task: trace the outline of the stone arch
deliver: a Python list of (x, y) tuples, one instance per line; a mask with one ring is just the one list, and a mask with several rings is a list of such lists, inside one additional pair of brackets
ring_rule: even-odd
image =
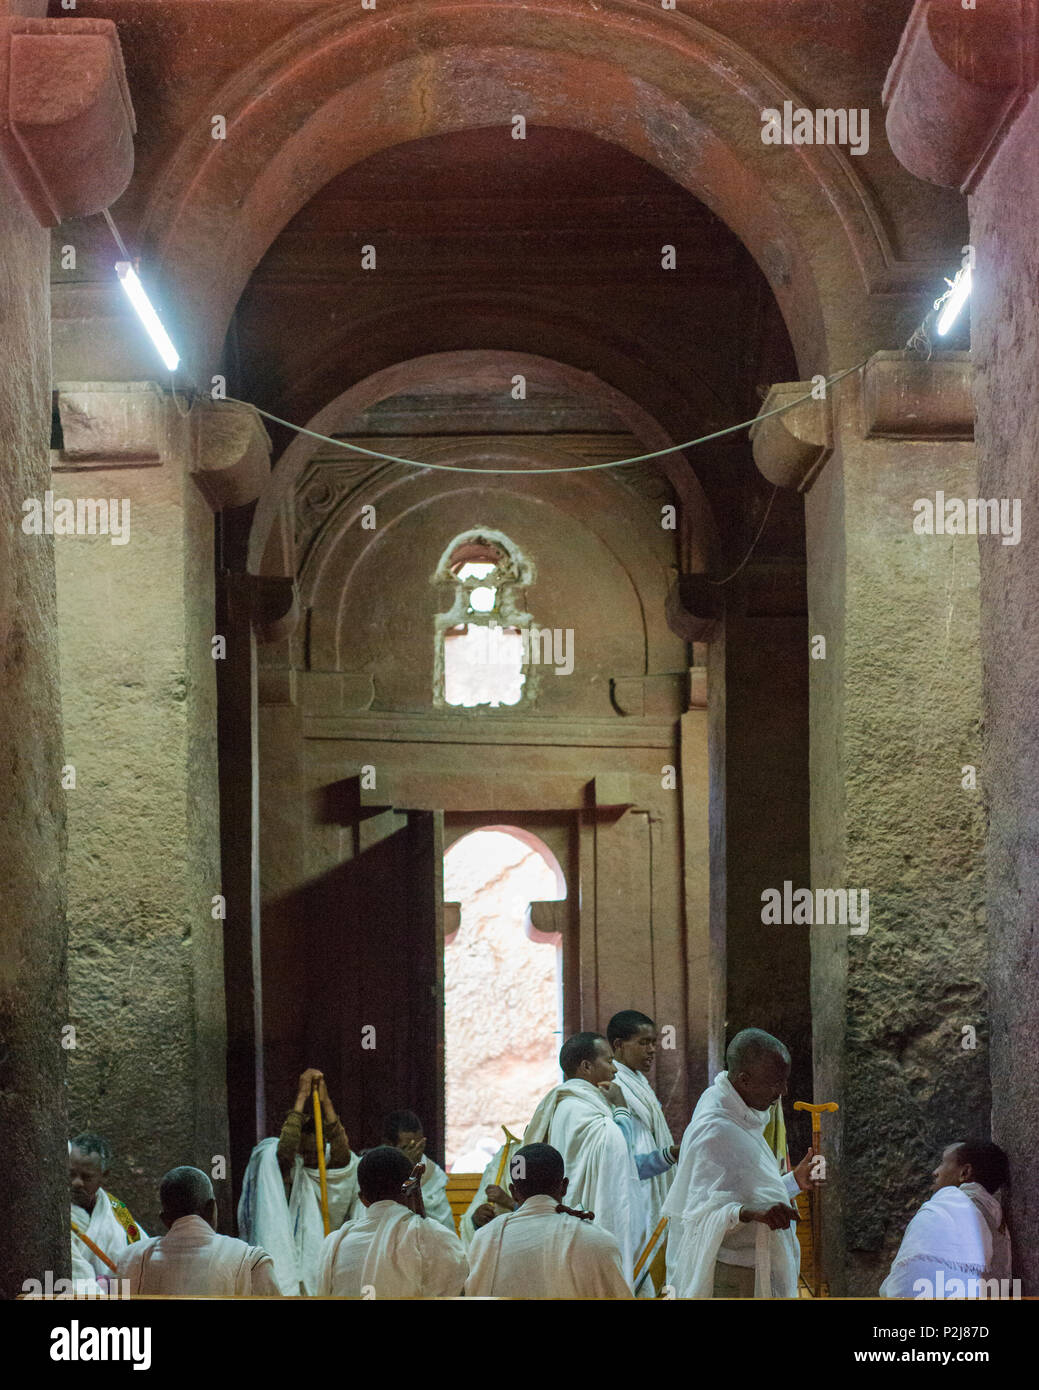
[(772, 284), (797, 354), (802, 375), (840, 365), (875, 339), (875, 326), (891, 310), (869, 303), (869, 294), (916, 287), (914, 266), (897, 260), (873, 197), (846, 155), (834, 147), (764, 147), (759, 112), (800, 98), (781, 79), (742, 47), (692, 17), (623, 0), (591, 13), (581, 0), (444, 0), (406, 0), (375, 12), (334, 8), (296, 27), (215, 94), (213, 107), (227, 116), (227, 139), (216, 142), (202, 119), (179, 145), (145, 211), (141, 239), (178, 287), (178, 325), (185, 343), (196, 343), (185, 367), (201, 381), (214, 369), (231, 312), (253, 269), (282, 227), (331, 177), (383, 148), (444, 131), (510, 123), (518, 104), (530, 123), (580, 129), (617, 144), (653, 164), (703, 201), (739, 236)]
[[(344, 420), (401, 392), (412, 392), (462, 379), (470, 386), (484, 382), (499, 383), (521, 371), (530, 383), (563, 389), (596, 402), (614, 414), (620, 426), (645, 443), (647, 451), (671, 447), (674, 441), (652, 416), (636, 402), (592, 373), (533, 354), (509, 352), (472, 351), (425, 355), (387, 368), (349, 387), (307, 422), (307, 429), (333, 436)], [(295, 489), (316, 449), (316, 440), (298, 433), (282, 454), (257, 505), (249, 540), (247, 566), (251, 573), (283, 574), (285, 562), (280, 520), (291, 505)], [(686, 455), (678, 452), (663, 456), (657, 464), (682, 502), (681, 562), (691, 573), (706, 570), (717, 545), (717, 531), (710, 505)], [(557, 462), (562, 466), (576, 462), (572, 455), (561, 455)], [(478, 474), (460, 475), (460, 480), (477, 481)], [(529, 456), (532, 471), (538, 467), (537, 457)], [(576, 474), (575, 479), (604, 475)], [(344, 451), (344, 461), (352, 456)]]

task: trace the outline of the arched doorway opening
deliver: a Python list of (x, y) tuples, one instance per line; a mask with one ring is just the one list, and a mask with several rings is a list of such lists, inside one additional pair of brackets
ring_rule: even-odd
[(444, 857), (444, 902), (459, 905), (456, 923), (449, 923), (444, 944), (446, 1122), (446, 1161), (449, 1171), (481, 1171), (500, 1144), (502, 1123), (520, 1133), (541, 1096), (558, 1080), (557, 1053), (562, 1040), (562, 934), (539, 931), (532, 923), (531, 903), (566, 898), (565, 876), (552, 852), (539, 838), (515, 826), (489, 826), (469, 833), (450, 846)]

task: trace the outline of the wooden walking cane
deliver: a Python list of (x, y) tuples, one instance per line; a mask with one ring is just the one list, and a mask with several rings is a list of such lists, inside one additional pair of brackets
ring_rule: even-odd
[(317, 1148), (321, 1210), (325, 1236), (330, 1233), (330, 1219), (328, 1201), (327, 1180), (324, 1145), (323, 1128), (323, 1122), (317, 1084), (313, 1086), (312, 1096)]
[[(822, 1265), (822, 1208), (821, 1193), (814, 1187), (810, 1192), (812, 1234), (813, 1297), (824, 1297), (821, 1273)], [(793, 1105), (794, 1110), (801, 1110), (811, 1112), (812, 1138), (811, 1146), (814, 1158), (822, 1157), (821, 1134), (821, 1113), (826, 1112), (836, 1112), (839, 1108), (837, 1102), (829, 1102), (818, 1104), (797, 1101)]]
[(669, 1220), (668, 1216), (662, 1216), (637, 1260), (634, 1269), (632, 1278), (636, 1294), (650, 1272), (649, 1266), (646, 1269), (645, 1274), (639, 1279), (640, 1273), (657, 1243)]
[(98, 1245), (89, 1238), (74, 1221), (70, 1221), (71, 1229), (90, 1250), (111, 1270), (115, 1272), (117, 1268), (116, 1264), (100, 1249)]

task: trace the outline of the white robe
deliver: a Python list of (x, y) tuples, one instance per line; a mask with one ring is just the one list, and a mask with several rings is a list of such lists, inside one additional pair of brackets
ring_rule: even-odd
[[(281, 1292), (288, 1296), (315, 1292), (317, 1264), (325, 1235), (320, 1206), (319, 1170), (306, 1168), (299, 1153), (295, 1157), (288, 1202), (277, 1158), (278, 1138), (265, 1139), (253, 1150), (247, 1168), (238, 1209), (238, 1226), (243, 1239), (266, 1250), (272, 1257)], [(331, 1227), (350, 1221), (357, 1209), (357, 1153), (352, 1153), (347, 1167), (326, 1170)]]
[[(616, 1080), (625, 1097), (634, 1122), (634, 1146), (636, 1154), (670, 1149), (674, 1141), (659, 1101), (650, 1083), (644, 1074), (616, 1060)], [(643, 1247), (654, 1231), (661, 1217), (663, 1204), (672, 1184), (675, 1168), (673, 1167), (662, 1173), (647, 1179), (639, 1179), (638, 1188), (644, 1219), (640, 1242)]]
[[(71, 1220), (115, 1263), (130, 1243), (125, 1229), (114, 1213), (109, 1195), (103, 1188), (98, 1188), (93, 1208), (90, 1213), (75, 1204), (71, 1205)], [(73, 1262), (73, 1278), (88, 1280), (91, 1274), (112, 1277), (112, 1271), (76, 1234), (70, 1231)], [(142, 1238), (146, 1238), (146, 1231), (135, 1222)]]
[(797, 1179), (780, 1177), (778, 1160), (763, 1137), (771, 1112), (754, 1110), (743, 1102), (723, 1071), (700, 1097), (682, 1142), (673, 1184), (662, 1209), (670, 1219), (667, 1259), (668, 1282), (680, 1298), (712, 1298), (716, 1261), (756, 1268), (754, 1298), (796, 1298), (801, 1256), (794, 1221), (787, 1230), (771, 1231), (763, 1223), (739, 1223), (740, 1207), (763, 1210), (777, 1203), (792, 1205)]
[[(1010, 1279), (1010, 1243), (1002, 1222), (1002, 1209), (998, 1200), (977, 1182), (939, 1188), (909, 1222), (889, 1274), (879, 1289), (880, 1297), (893, 1298), (978, 1297), (978, 1285), (969, 1281), (984, 1279)], [(949, 1285), (954, 1280), (960, 1281), (962, 1292)]]
[(498, 1217), (475, 1233), (469, 1253), (470, 1274), (465, 1287), (466, 1296), (529, 1299), (630, 1299), (632, 1295), (617, 1240), (597, 1223), (556, 1212), (556, 1200), (542, 1194), (528, 1198), (516, 1212)]
[[(486, 1189), (495, 1182), (504, 1150), (504, 1144), (499, 1149), (483, 1171), (480, 1184), (469, 1206), (460, 1219), (458, 1233), (464, 1247), (468, 1250), (478, 1229), (473, 1223), (473, 1216), (476, 1210), (487, 1202)], [(509, 1179), (507, 1173), (503, 1173), (502, 1183), (506, 1191)]]
[(594, 1212), (597, 1226), (610, 1232), (619, 1243), (626, 1278), (631, 1278), (638, 1250), (641, 1218), (637, 1171), (624, 1134), (613, 1116), (613, 1108), (597, 1087), (582, 1079), (572, 1079), (557, 1086), (543, 1098), (524, 1134), (524, 1144), (546, 1142), (561, 1152), (569, 1184), (564, 1202)]
[(429, 1218), (421, 1218), (396, 1201), (384, 1200), (373, 1203), (342, 1229), (329, 1235), (323, 1243), (318, 1269), (317, 1293), (324, 1296), (385, 1299), (460, 1296), (469, 1269), (460, 1239)]
[(241, 1240), (217, 1234), (201, 1216), (186, 1216), (174, 1221), (166, 1235), (137, 1243), (124, 1252), (119, 1261), (118, 1278), (128, 1280), (130, 1294), (219, 1296), (256, 1294), (280, 1296), (272, 1259), (264, 1250), (250, 1246)]
[(427, 1166), (422, 1178), (422, 1193), (424, 1208), (427, 1218), (437, 1222), (454, 1235), (456, 1231), (454, 1218), (447, 1193), (447, 1174), (431, 1159), (424, 1153), (419, 1162)]

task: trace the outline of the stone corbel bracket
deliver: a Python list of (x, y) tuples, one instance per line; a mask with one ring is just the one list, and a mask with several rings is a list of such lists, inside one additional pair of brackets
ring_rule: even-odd
[(808, 490), (832, 453), (832, 415), (829, 398), (807, 399), (780, 414), (771, 414), (801, 397), (811, 396), (813, 382), (777, 383), (772, 386), (750, 431), (754, 461), (764, 477), (777, 486), (804, 492)]
[(865, 437), (922, 440), (972, 440), (974, 436), (974, 419), (971, 358), (969, 352), (946, 352), (924, 359), (903, 351), (876, 352), (863, 371), (863, 404)]
[(669, 629), (688, 643), (709, 643), (718, 639), (722, 626), (722, 607), (718, 589), (710, 584), (707, 576), (702, 574), (681, 575), (671, 587), (665, 601), (665, 614)]
[(230, 577), (230, 589), (231, 611), (236, 620), (250, 623), (259, 642), (264, 643), (286, 640), (294, 632), (300, 617), (299, 593), (295, 580), (290, 577), (237, 574)]
[(197, 402), (192, 410), (193, 452), (192, 476), (214, 511), (247, 505), (257, 499), (270, 476), (271, 442), (259, 414), (251, 407), (237, 402), (204, 400)]
[(97, 214), (115, 201), (127, 187), (133, 171), (135, 121), (115, 23), (89, 18), (55, 19), (8, 16), (0, 19), (0, 162), (39, 224), (49, 228), (69, 218)]
[(979, 181), (1008, 128), (1026, 102), (1037, 81), (1037, 8), (1034, 0), (976, 0), (975, 8), (965, 8), (960, 0), (916, 0), (883, 89), (888, 141), (904, 168), (925, 181), (970, 193)]

